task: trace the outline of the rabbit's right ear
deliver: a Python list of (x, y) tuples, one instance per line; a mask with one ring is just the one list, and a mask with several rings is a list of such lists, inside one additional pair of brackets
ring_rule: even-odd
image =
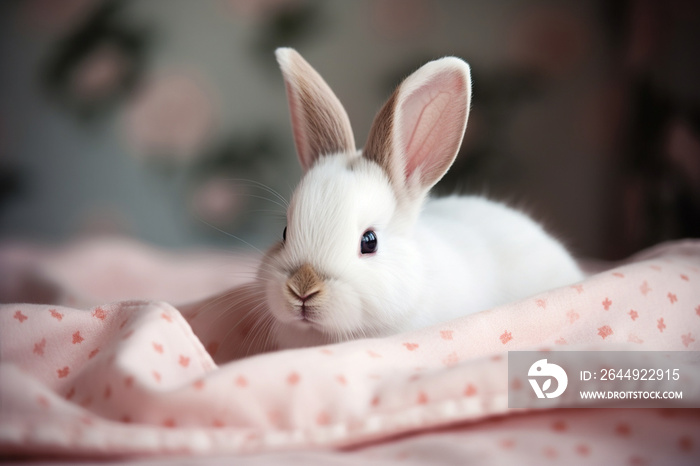
[(278, 48), (275, 53), (284, 77), (290, 110), (292, 127), (299, 161), (304, 172), (308, 171), (319, 157), (336, 153), (356, 151), (354, 139), (348, 116), (341, 103), (323, 79), (293, 48)]
[(465, 131), (469, 110), (471, 94), (471, 82), (469, 66), (459, 58), (447, 57), (427, 63), (403, 81), (377, 115), (370, 130), (368, 141), (363, 152), (364, 157), (382, 166), (399, 193), (408, 194), (410, 198), (423, 195), (447, 172), (456, 157)]

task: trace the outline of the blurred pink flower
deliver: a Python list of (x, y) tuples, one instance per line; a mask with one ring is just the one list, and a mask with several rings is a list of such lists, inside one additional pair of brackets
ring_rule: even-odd
[(185, 162), (199, 155), (213, 129), (217, 115), (211, 90), (203, 85), (201, 78), (196, 78), (183, 74), (172, 73), (153, 77), (136, 96), (125, 113), (125, 130), (127, 139), (133, 148), (136, 156), (147, 158), (158, 157), (168, 157), (180, 162)]
[(112, 44), (106, 43), (99, 46), (85, 59), (80, 63), (72, 73), (71, 80), (71, 85), (74, 94), (85, 100), (98, 100), (107, 96), (118, 86), (122, 77), (127, 70), (127, 58), (119, 48)]
[(222, 225), (230, 222), (238, 216), (245, 206), (246, 194), (245, 189), (234, 181), (221, 178), (213, 178), (208, 180), (200, 186), (194, 194), (191, 205), (194, 212), (204, 220), (216, 225)]
[(44, 34), (65, 34), (84, 18), (94, 8), (99, 6), (101, 2), (93, 0), (25, 0), (22, 4), (19, 17), (28, 27), (32, 33), (38, 32)]

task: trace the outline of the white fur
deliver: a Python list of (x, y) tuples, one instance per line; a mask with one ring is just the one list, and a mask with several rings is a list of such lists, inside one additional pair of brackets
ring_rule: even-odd
[[(423, 117), (422, 111), (434, 111), (429, 102), (443, 92), (459, 96), (452, 105), (468, 105), (470, 86), (449, 84), (445, 73), (459, 73), (468, 82), (468, 67), (460, 60), (452, 58), (428, 64), (406, 80), (397, 92), (395, 122), (412, 121), (417, 127), (398, 127), (399, 134), (422, 134), (428, 144), (413, 162), (417, 173), (406, 173), (407, 180), (402, 178), (409, 154), (398, 154), (391, 158), (392, 166), (382, 167), (359, 152), (350, 151), (333, 154), (318, 154), (312, 164), (307, 157), (304, 162), (309, 167), (292, 197), (287, 214), (287, 241), (270, 249), (258, 273), (266, 292), (268, 311), (275, 317), (277, 344), (283, 348), (317, 345), (355, 338), (387, 335), (439, 323), (580, 280), (582, 274), (576, 263), (562, 245), (546, 233), (539, 224), (520, 212), (480, 197), (452, 197), (426, 200), (425, 194), (436, 180), (420, 178), (426, 166), (449, 158), (448, 168), (458, 148), (466, 121), (442, 122), (439, 114)], [(283, 293), (288, 279), (302, 264), (309, 264), (323, 279), (325, 297), (313, 322), (303, 321)], [(367, 229), (375, 230), (379, 248), (374, 255), (360, 255), (360, 238)], [(300, 56), (285, 49), (284, 60), (301, 60)], [(403, 138), (393, 135), (394, 146), (404, 144)], [(457, 142), (445, 144), (445, 132)], [(337, 126), (349, 125), (340, 114)]]

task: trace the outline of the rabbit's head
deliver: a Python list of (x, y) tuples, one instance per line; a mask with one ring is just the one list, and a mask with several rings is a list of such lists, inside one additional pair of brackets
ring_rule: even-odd
[(276, 53), (285, 80), (296, 150), (305, 175), (291, 197), (283, 239), (269, 250), (261, 265), (259, 277), (264, 283), (267, 305), (276, 322), (278, 335), (285, 332), (317, 343), (383, 335), (402, 330), (425, 294), (430, 267), (413, 235), (416, 220), (429, 190), (448, 170), (457, 154), (466, 127), (471, 91), (469, 66), (459, 58), (448, 57), (428, 63), (403, 81), (376, 116), (364, 149), (358, 152), (346, 111), (318, 73), (293, 49), (278, 49)]

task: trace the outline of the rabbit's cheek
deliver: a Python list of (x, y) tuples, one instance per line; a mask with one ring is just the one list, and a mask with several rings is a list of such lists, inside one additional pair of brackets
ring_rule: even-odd
[(327, 292), (323, 304), (318, 310), (317, 321), (324, 329), (328, 333), (332, 333), (348, 337), (357, 333), (361, 328), (363, 324), (362, 313), (362, 303), (357, 294), (350, 285), (337, 281), (332, 281), (327, 284)]

